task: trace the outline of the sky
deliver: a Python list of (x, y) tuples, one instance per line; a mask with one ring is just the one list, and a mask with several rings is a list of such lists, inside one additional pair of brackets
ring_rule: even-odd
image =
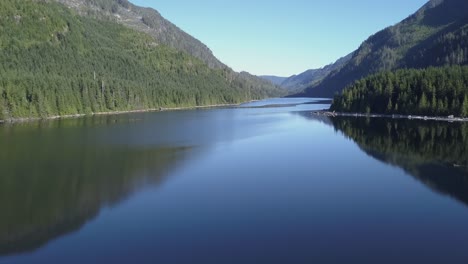
[(300, 73), (308, 69), (320, 68), (356, 50), (364, 40), (380, 30), (397, 23), (413, 13), (427, 2), (427, 0), (394, 0), (390, 1), (360, 0), (238, 0), (129, 0), (136, 5), (155, 8), (167, 19), (183, 30), (206, 44), (218, 59), (237, 71), (246, 71), (258, 75), (273, 75), (285, 77)]

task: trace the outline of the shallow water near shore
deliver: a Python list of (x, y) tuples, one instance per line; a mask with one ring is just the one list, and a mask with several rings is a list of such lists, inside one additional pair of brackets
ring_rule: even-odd
[(311, 112), (329, 108), (321, 99), (274, 99), (244, 105), (240, 108), (209, 109), (100, 116), (0, 126), (0, 263), (466, 263), (468, 259), (468, 131), (468, 124), (427, 121), (315, 116)]

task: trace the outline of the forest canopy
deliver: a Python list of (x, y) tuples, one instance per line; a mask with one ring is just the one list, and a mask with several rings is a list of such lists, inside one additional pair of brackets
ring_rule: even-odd
[(58, 115), (85, 114), (100, 112), (130, 110), (179, 106), (190, 106), (233, 103), (282, 95), (280, 90), (234, 77), (226, 69), (211, 69), (202, 61), (192, 56), (155, 42), (152, 37), (120, 25), (112, 21), (80, 16), (59, 3), (53, 3), (44, 1), (2, 0), (0, 4), (0, 90), (0, 120), (27, 117), (45, 117)]
[(464, 117), (468, 117), (468, 66), (448, 66), (444, 67), (421, 69), (404, 69), (391, 72), (384, 72), (376, 74), (358, 81), (346, 88), (341, 95), (336, 95), (331, 110), (336, 111), (349, 112), (374, 113), (444, 116), (451, 115)]

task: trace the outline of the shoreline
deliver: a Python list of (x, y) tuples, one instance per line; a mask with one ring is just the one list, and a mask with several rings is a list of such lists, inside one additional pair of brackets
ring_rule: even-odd
[(429, 121), (433, 121), (456, 122), (468, 122), (468, 118), (457, 117), (453, 116), (449, 116), (445, 117), (441, 116), (427, 116), (411, 115), (389, 114), (373, 114), (353, 113), (335, 112), (331, 112), (327, 110), (322, 110), (320, 111), (315, 111), (311, 114), (314, 115), (332, 117), (343, 117), (376, 118), (380, 118), (401, 119), (416, 120)]
[(0, 125), (5, 124), (24, 123), (38, 121), (48, 121), (66, 119), (78, 118), (95, 116), (116, 115), (128, 114), (137, 113), (143, 113), (173, 111), (189, 110), (204, 109), (214, 108), (231, 107), (236, 107), (246, 103), (255, 102), (255, 100), (251, 101), (236, 104), (221, 104), (201, 106), (184, 107), (162, 108), (156, 108), (136, 110), (119, 111), (101, 112), (86, 114), (59, 115), (40, 118), (41, 117), (27, 118), (13, 118), (4, 120), (0, 120)]

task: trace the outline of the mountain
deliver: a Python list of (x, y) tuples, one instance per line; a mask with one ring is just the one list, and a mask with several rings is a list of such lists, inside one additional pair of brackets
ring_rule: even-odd
[(445, 116), (468, 117), (468, 66), (455, 66), (435, 67), (431, 67), (423, 69), (404, 69), (388, 72), (383, 72), (375, 74), (355, 82), (349, 86), (340, 94), (335, 96), (330, 110), (340, 112), (386, 114), (414, 115), (427, 116)]
[(431, 66), (458, 65), (464, 65), (468, 63), (468, 0), (431, 0), (414, 14), (401, 22), (385, 29), (368, 38), (353, 54), (351, 60), (344, 65), (341, 70), (332, 73), (321, 82), (308, 88), (298, 96), (332, 97), (337, 92), (341, 92), (346, 86), (359, 79), (378, 72), (406, 68), (425, 68)]
[(95, 17), (100, 19), (105, 18), (116, 22), (141, 32), (146, 33), (154, 38), (160, 44), (166, 45), (187, 53), (203, 61), (211, 68), (226, 68), (227, 66), (223, 64), (215, 57), (210, 49), (204, 44), (188, 34), (166, 19), (157, 11), (153, 9), (140, 7), (133, 4), (126, 0), (55, 0), (73, 9), (83, 16)]
[(188, 34), (166, 19), (156, 10), (137, 6), (131, 3), (127, 0), (55, 0), (68, 6), (84, 16), (95, 17), (100, 19), (104, 18), (118, 23), (130, 28), (147, 34), (153, 37), (157, 43), (168, 46), (191, 55), (206, 63), (209, 68), (216, 69), (222, 69), (226, 78), (229, 82), (236, 82), (241, 86), (245, 86), (248, 82), (252, 87), (261, 86), (268, 90), (273, 90), (272, 94), (279, 96), (285, 93), (262, 79), (249, 74), (247, 75), (235, 72), (230, 68), (218, 60), (207, 46), (197, 39)]
[[(156, 108), (179, 106), (188, 106), (233, 103), (282, 95), (282, 91), (268, 82), (250, 75), (236, 73), (218, 61), (207, 47), (162, 18), (156, 11), (137, 7), (124, 0), (2, 0), (0, 4), (0, 51), (0, 119), (43, 117)], [(143, 22), (152, 26), (142, 26)]]
[(261, 78), (270, 81), (270, 82), (283, 88), (290, 92), (290, 93), (299, 92), (311, 85), (318, 83), (331, 73), (340, 69), (352, 58), (352, 54), (350, 54), (337, 60), (336, 62), (319, 69), (311, 69), (304, 72), (300, 74), (287, 77), (270, 76), (268, 75), (262, 76), (258, 76)]
[(265, 80), (269, 81), (274, 84), (279, 86), (289, 77), (281, 77), (269, 75), (265, 75), (261, 76), (257, 76)]
[(336, 62), (319, 69), (314, 69), (308, 70), (298, 75), (294, 75), (288, 78), (279, 85), (289, 91), (300, 91), (306, 88), (319, 82), (331, 73), (341, 69), (351, 58), (353, 54), (350, 54), (337, 60)]

